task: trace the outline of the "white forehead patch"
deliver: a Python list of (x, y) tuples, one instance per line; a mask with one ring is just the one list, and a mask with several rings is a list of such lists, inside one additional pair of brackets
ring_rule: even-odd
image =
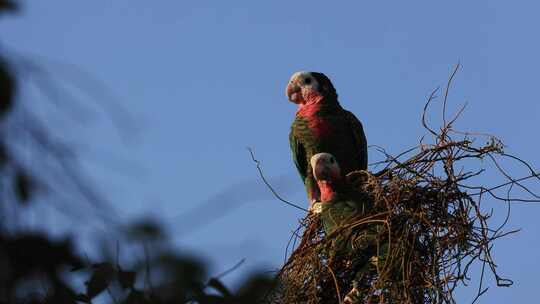
[(295, 72), (291, 77), (291, 81), (292, 80), (296, 78), (304, 78), (308, 76), (311, 76), (311, 73), (307, 71), (299, 71)]
[[(306, 86), (310, 87), (314, 89), (318, 89), (318, 85), (319, 85), (317, 81), (313, 76), (311, 72), (307, 71), (298, 71), (293, 74), (290, 79), (290, 83), (296, 80), (302, 86)], [(311, 80), (309, 84), (305, 84), (305, 80), (309, 78), (311, 79)]]
[(332, 154), (326, 153), (320, 153), (313, 155), (310, 160), (311, 167), (314, 168), (318, 160), (320, 159), (327, 164), (329, 164), (332, 162), (330, 161), (333, 157)]

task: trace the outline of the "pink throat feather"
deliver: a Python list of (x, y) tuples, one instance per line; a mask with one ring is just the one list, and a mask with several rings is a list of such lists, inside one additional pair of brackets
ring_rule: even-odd
[(323, 98), (325, 97), (320, 94), (317, 92), (311, 91), (304, 94), (304, 102), (298, 104), (298, 109), (296, 113), (296, 115), (307, 117), (314, 115), (320, 108), (322, 104)]
[(305, 99), (307, 101), (299, 104), (296, 114), (297, 117), (301, 117), (307, 120), (310, 128), (314, 133), (315, 137), (319, 137), (331, 134), (332, 126), (323, 119), (320, 118), (317, 113), (319, 112), (324, 104), (324, 97), (317, 93), (312, 93), (307, 95)]
[(322, 203), (327, 202), (333, 200), (337, 195), (337, 194), (336, 190), (337, 186), (334, 182), (328, 181), (317, 181), (320, 191), (320, 199)]

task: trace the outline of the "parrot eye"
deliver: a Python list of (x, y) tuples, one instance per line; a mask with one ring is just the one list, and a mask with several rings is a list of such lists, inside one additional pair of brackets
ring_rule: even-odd
[(333, 164), (334, 164), (335, 161), (334, 158), (330, 158), (330, 163)]
[(312, 78), (307, 78), (304, 80), (305, 84), (310, 84), (312, 80), (310, 79)]

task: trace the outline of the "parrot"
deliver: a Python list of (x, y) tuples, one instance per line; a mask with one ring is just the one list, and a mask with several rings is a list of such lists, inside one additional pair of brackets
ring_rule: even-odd
[(298, 108), (289, 133), (289, 141), (294, 163), (306, 188), (310, 209), (314, 202), (320, 200), (320, 191), (313, 177), (310, 160), (313, 155), (323, 152), (331, 153), (341, 165), (343, 173), (367, 169), (367, 140), (361, 123), (354, 114), (342, 108), (338, 100), (337, 92), (329, 78), (322, 73), (316, 72), (299, 71), (292, 75), (286, 87), (286, 95), (290, 102), (297, 104)]
[(356, 270), (352, 277), (352, 287), (341, 303), (362, 303), (362, 295), (360, 291), (360, 284), (365, 284), (365, 278), (376, 269), (377, 263), (384, 263), (387, 248), (386, 245), (377, 246), (377, 236), (381, 231), (378, 225), (363, 225), (353, 229), (340, 229), (356, 220), (371, 214), (373, 207), (366, 193), (359, 192), (350, 186), (342, 174), (339, 163), (333, 155), (328, 153), (318, 153), (309, 158), (314, 178), (320, 190), (320, 201), (314, 203), (312, 211), (316, 214), (320, 214), (320, 219), (326, 236), (331, 238), (331, 251), (329, 255), (330, 259), (344, 257), (351, 260)]
[(366, 215), (370, 210), (369, 200), (366, 194), (357, 191), (348, 186), (347, 180), (343, 177), (340, 166), (335, 157), (329, 153), (317, 153), (311, 157), (310, 162), (313, 172), (313, 176), (320, 191), (320, 201), (315, 202), (313, 206), (313, 212), (321, 215), (321, 218), (326, 235), (330, 235), (340, 228), (347, 220), (360, 215)]

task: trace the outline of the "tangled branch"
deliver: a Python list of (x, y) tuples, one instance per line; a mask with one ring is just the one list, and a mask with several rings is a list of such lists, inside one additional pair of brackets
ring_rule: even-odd
[[(457, 65), (449, 80), (444, 94), (443, 113), (443, 125), (438, 131), (426, 123), (427, 111), (435, 97), (436, 89), (428, 98), (422, 117), (422, 124), (432, 137), (432, 144), (421, 143), (416, 147), (394, 157), (379, 146), (386, 159), (378, 164), (384, 166), (381, 171), (367, 174), (361, 183), (350, 183), (359, 191), (365, 193), (371, 209), (349, 219), (336, 231), (326, 236), (318, 214), (309, 214), (302, 222), (303, 235), (298, 245), (278, 274), (280, 285), (268, 301), (272, 303), (341, 303), (346, 293), (348, 302), (361, 303), (455, 303), (454, 292), (458, 286), (469, 284), (473, 265), (482, 266), (475, 301), (488, 290), (483, 284), (485, 276), (490, 272), (498, 286), (511, 286), (513, 282), (499, 274), (492, 252), (494, 241), (518, 231), (505, 229), (510, 217), (510, 202), (540, 202), (540, 196), (525, 185), (524, 180), (539, 179), (539, 175), (523, 159), (504, 153), (502, 141), (488, 135), (488, 143), (481, 145), (476, 143), (482, 135), (471, 137), (471, 133), (455, 131), (452, 127), (464, 108), (448, 120), (445, 113), (449, 87), (460, 65)], [(488, 198), (490, 203), (501, 201), (507, 204), (507, 213), (502, 224), (494, 227), (492, 220), (493, 212), (484, 210), (481, 205)], [(530, 175), (513, 178), (501, 165), (502, 159), (513, 161), (527, 169)], [(485, 176), (488, 167), (507, 181), (490, 188), (479, 183), (480, 177)], [(355, 177), (366, 172), (353, 172), (348, 175), (349, 181), (356, 181)], [(517, 196), (511, 195), (515, 189), (521, 190)]]

